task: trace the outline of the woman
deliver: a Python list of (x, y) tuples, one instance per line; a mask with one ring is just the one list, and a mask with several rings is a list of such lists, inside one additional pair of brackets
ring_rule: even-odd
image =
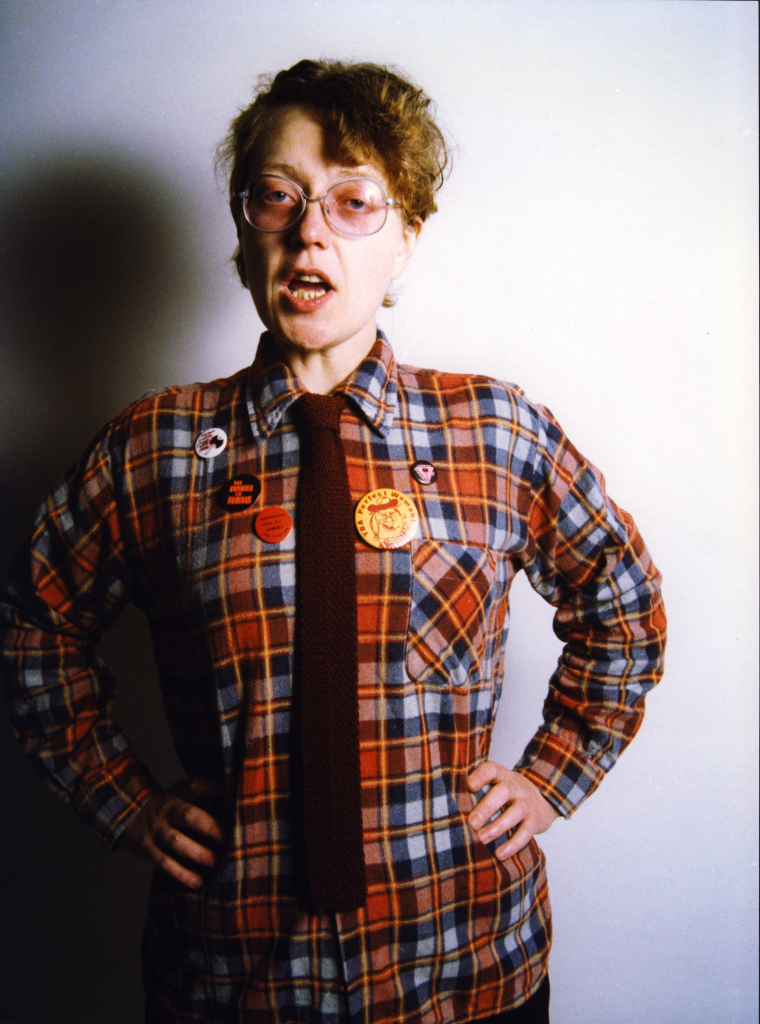
[[(6, 676), (23, 745), (110, 845), (125, 845), (157, 864), (144, 946), (148, 1020), (155, 1021), (548, 1021), (549, 910), (543, 856), (533, 838), (592, 793), (641, 722), (644, 695), (659, 678), (665, 632), (658, 577), (630, 518), (607, 499), (601, 477), (577, 452), (548, 413), (499, 381), (400, 367), (375, 323), (376, 312), (410, 260), (446, 169), (446, 149), (424, 93), (384, 67), (303, 61), (262, 86), (254, 103), (237, 118), (227, 141), (231, 206), (240, 244), (236, 264), (266, 328), (252, 368), (213, 384), (171, 389), (140, 401), (109, 425), (49, 499), (4, 596)], [(188, 780), (162, 791), (129, 749), (109, 711), (110, 679), (91, 654), (98, 637), (130, 598), (148, 614), (170, 724)], [(546, 701), (544, 722), (514, 771), (486, 759), (500, 690), (510, 581), (521, 567), (542, 596), (557, 606), (555, 629), (567, 644)]]

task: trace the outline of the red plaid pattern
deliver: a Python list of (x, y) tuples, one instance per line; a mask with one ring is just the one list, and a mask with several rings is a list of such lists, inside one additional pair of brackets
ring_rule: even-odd
[[(165, 391), (137, 402), (99, 435), (81, 462), (53, 489), (3, 594), (4, 676), (18, 735), (28, 755), (109, 844), (114, 844), (156, 784), (132, 754), (109, 709), (113, 678), (92, 652), (95, 643), (130, 599), (148, 615), (169, 719), (185, 771), (217, 780), (224, 788), (229, 829), (228, 855), (199, 892), (183, 890), (157, 873), (145, 933), (145, 971), (150, 1019), (169, 1022), (418, 1022), (465, 1021), (516, 1006), (535, 992), (546, 972), (551, 927), (543, 855), (535, 842), (505, 864), (473, 839), (465, 820), (473, 804), (464, 779), (488, 754), (492, 724), (500, 696), (510, 580), (523, 568), (534, 588), (557, 608), (554, 628), (566, 644), (546, 700), (544, 721), (518, 766), (566, 816), (596, 787), (641, 723), (644, 695), (661, 677), (665, 627), (658, 576), (630, 517), (607, 498), (602, 477), (572, 446), (548, 411), (527, 402), (519, 389), (482, 377), (449, 375), (397, 365), (383, 336), (360, 367), (337, 390), (348, 397), (340, 428), (354, 502), (373, 489), (391, 487), (412, 497), (420, 514), (420, 534), (405, 548), (379, 551), (357, 538), (360, 745), (364, 842), (368, 889), (366, 908), (317, 917), (300, 908), (290, 795), (290, 724), (295, 596), (294, 533), (279, 544), (266, 544), (252, 532), (252, 517), (264, 506), (283, 506), (294, 516), (300, 445), (288, 409), (302, 391), (265, 334), (252, 369), (227, 380)], [(229, 512), (217, 499), (226, 482), (244, 473), (258, 477), (262, 493), (250, 508)], [(227, 448), (214, 458), (200, 459), (193, 448), (197, 435), (214, 426), (227, 432)], [(436, 482), (422, 486), (409, 471), (418, 459), (436, 466)]]

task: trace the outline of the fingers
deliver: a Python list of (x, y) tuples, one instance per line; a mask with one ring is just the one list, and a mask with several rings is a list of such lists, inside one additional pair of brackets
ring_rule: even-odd
[(202, 780), (185, 780), (159, 793), (154, 794), (124, 832), (122, 844), (134, 852), (146, 857), (182, 884), (195, 889), (203, 884), (203, 878), (198, 869), (214, 867), (218, 858), (216, 848), (224, 842), (224, 833), (218, 820), (193, 801), (218, 796), (216, 788)]
[(178, 800), (177, 804), (173, 805), (167, 816), (170, 822), (178, 829), (193, 832), (200, 836), (208, 839), (215, 844), (221, 844), (224, 840), (224, 834), (222, 828), (217, 819), (201, 808), (194, 804)]
[(513, 835), (507, 842), (497, 847), (495, 854), (498, 859), (503, 861), (515, 855), (521, 850), (528, 845), (530, 841), (537, 831), (530, 827), (527, 819), (524, 819)]
[[(481, 841), (485, 843), (491, 842), (501, 836), (510, 829), (515, 827), (529, 815), (530, 810), (522, 801), (514, 800), (492, 821), (485, 819), (487, 823), (483, 826), (474, 825), (471, 814), (469, 823)], [(478, 817), (475, 821), (481, 821)]]
[(191, 804), (172, 805), (164, 819), (157, 823), (154, 838), (163, 849), (172, 854), (207, 867), (212, 867), (216, 859), (215, 852), (212, 847), (220, 843), (223, 837), (219, 824), (211, 817)]
[(500, 780), (509, 775), (514, 774), (504, 767), (496, 762), (490, 761), (485, 761), (470, 773), (467, 779), (468, 786), (474, 792), (495, 781)]
[[(480, 799), (469, 816), (469, 824), (477, 831), (484, 827), (490, 818), (497, 813), (509, 802), (517, 796), (510, 787), (502, 783), (497, 783)], [(487, 828), (491, 829), (495, 823), (491, 823)]]
[[(518, 795), (515, 789), (514, 773), (494, 762), (488, 761), (482, 764), (468, 776), (467, 782), (471, 791), (476, 792), (490, 785), (488, 792), (478, 801), (468, 818), (470, 826), (477, 832), (485, 826), (487, 821)], [(491, 839), (505, 830), (493, 832), (494, 822), (487, 829)]]
[(209, 839), (213, 845), (224, 843), (224, 833), (218, 819), (201, 804), (212, 804), (219, 799), (219, 791), (214, 784), (201, 778), (195, 778), (177, 783), (167, 789), (166, 818), (167, 822), (184, 833), (195, 833), (202, 840)]
[(176, 832), (172, 837), (157, 840), (152, 836), (147, 837), (143, 848), (145, 855), (167, 874), (183, 885), (190, 888), (200, 888), (203, 883), (203, 877), (191, 868), (176, 859), (169, 850), (181, 857), (184, 836)]
[(468, 823), (479, 840), (485, 843), (495, 840), (511, 829), (516, 829), (513, 835), (496, 849), (496, 856), (502, 861), (516, 854), (527, 845), (535, 834), (546, 831), (558, 815), (555, 809), (547, 802), (534, 784), (519, 773), (513, 772), (494, 762), (484, 762), (466, 780), (471, 791), (478, 791), (490, 784), (490, 789), (477, 803), (468, 817)]
[[(468, 819), (470, 825), (479, 840), (485, 844), (492, 842), (513, 828), (520, 826), (507, 843), (497, 847), (496, 856), (503, 860), (517, 852), (527, 844), (534, 833), (538, 830), (536, 821), (532, 814), (532, 809), (527, 801), (518, 797), (513, 799), (506, 787), (496, 786), (488, 793), (489, 798), (496, 790), (495, 797), (499, 804), (494, 808), (490, 805), (483, 809), (483, 805), (487, 803), (487, 797), (480, 801)], [(506, 802), (508, 806), (493, 821), (489, 820)]]

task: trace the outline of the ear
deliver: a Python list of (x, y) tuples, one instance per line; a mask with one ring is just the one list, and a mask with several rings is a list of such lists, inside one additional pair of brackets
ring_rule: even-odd
[(412, 256), (423, 227), (423, 221), (417, 216), (412, 223), (404, 227), (401, 242), (394, 263), (391, 280), (396, 280), (402, 275)]

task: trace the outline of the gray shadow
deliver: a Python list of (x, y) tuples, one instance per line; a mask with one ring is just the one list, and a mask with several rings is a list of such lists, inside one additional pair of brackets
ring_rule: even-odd
[[(45, 493), (102, 425), (148, 389), (164, 386), (179, 328), (206, 302), (208, 290), (198, 253), (201, 245), (179, 186), (154, 169), (110, 150), (39, 155), (15, 172), (5, 175), (0, 210), (0, 563), (3, 570), (29, 531), (35, 510)], [(144, 1015), (139, 966), (139, 943), (150, 875), (149, 866), (122, 853), (112, 855), (35, 776), (13, 739), (4, 702), (0, 702), (0, 804), (3, 820), (0, 845), (0, 1021), (8, 1024), (135, 1024)], [(130, 609), (103, 643), (100, 652), (118, 673), (117, 713), (136, 749), (163, 783), (180, 776), (155, 678), (147, 624), (135, 609)]]

